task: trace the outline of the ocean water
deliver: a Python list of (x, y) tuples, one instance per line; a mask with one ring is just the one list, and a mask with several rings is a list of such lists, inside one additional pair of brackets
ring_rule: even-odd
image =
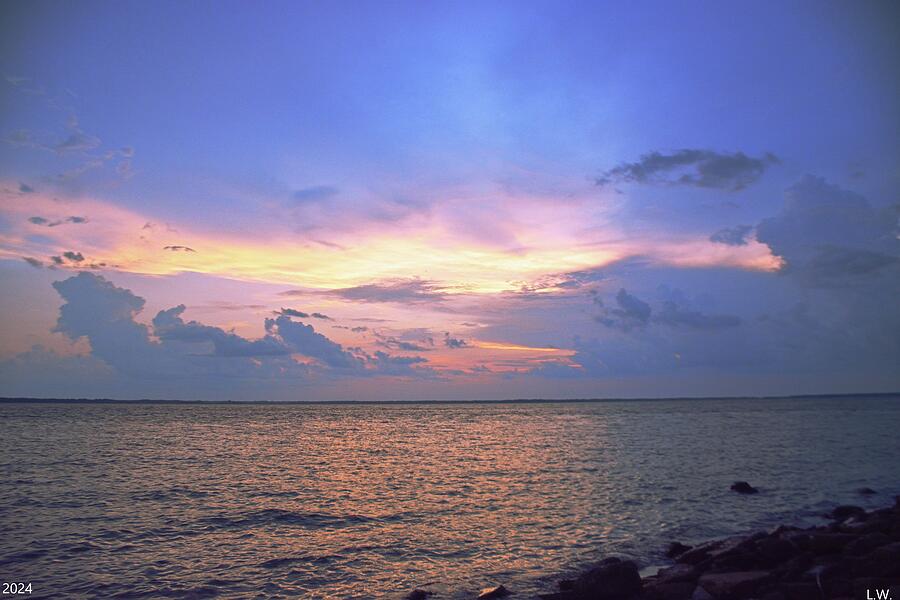
[[(427, 585), (442, 598), (470, 598), (483, 586), (501, 582), (523, 599), (553, 588), (557, 577), (608, 555), (630, 556), (643, 565), (660, 564), (663, 546), (671, 540), (692, 541), (770, 527), (780, 522), (812, 523), (835, 503), (887, 506), (900, 491), (900, 397), (513, 404), (219, 405), (0, 404), (0, 575), (4, 581), (32, 582), (34, 597), (236, 597), (387, 598)], [(741, 496), (728, 489), (739, 478), (761, 488), (757, 496)], [(853, 491), (862, 485), (877, 489), (878, 495), (864, 499)]]

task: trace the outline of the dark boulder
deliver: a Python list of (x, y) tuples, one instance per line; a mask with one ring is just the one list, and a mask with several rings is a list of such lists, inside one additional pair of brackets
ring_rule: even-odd
[(770, 574), (765, 571), (748, 571), (746, 572), (738, 572), (707, 574), (702, 576), (698, 582), (698, 587), (702, 588), (714, 598), (719, 599), (733, 599), (750, 597), (764, 583), (770, 579)]
[(483, 589), (477, 597), (478, 600), (487, 600), (504, 597), (512, 593), (502, 585), (491, 587)]
[(778, 537), (770, 536), (759, 540), (755, 542), (755, 549), (762, 561), (773, 565), (781, 563), (789, 559), (797, 553), (797, 548), (794, 543), (789, 540)]
[(649, 582), (643, 589), (640, 596), (640, 600), (690, 600), (695, 589), (695, 584), (690, 582), (673, 582), (669, 583)]
[(758, 493), (758, 489), (752, 486), (746, 481), (736, 481), (731, 485), (730, 489), (736, 492), (743, 494), (754, 494)]
[(862, 507), (851, 505), (840, 505), (831, 511), (828, 515), (831, 518), (840, 521), (844, 521), (852, 517), (857, 518), (857, 519), (866, 514), (866, 512)]
[(419, 589), (414, 589), (403, 598), (406, 600), (426, 600), (430, 596), (434, 593), (429, 591)]
[(779, 586), (780, 591), (782, 592), (786, 600), (822, 600), (823, 597), (822, 592), (816, 583), (810, 582), (788, 582)]
[(666, 557), (673, 559), (686, 552), (692, 549), (692, 546), (685, 545), (679, 542), (673, 542), (668, 545), (665, 553)]
[(900, 577), (900, 543), (896, 542), (883, 546), (876, 549), (857, 560), (854, 570), (857, 575), (869, 577), (889, 578)]
[(807, 536), (809, 543), (808, 548), (813, 552), (818, 555), (828, 554), (840, 552), (851, 542), (857, 537), (852, 534), (844, 533), (814, 532)]
[(861, 487), (856, 490), (857, 493), (861, 495), (872, 495), (877, 494), (877, 492), (871, 488), (867, 487)]
[(693, 582), (698, 579), (700, 572), (696, 567), (687, 564), (678, 564), (662, 569), (656, 575), (655, 580), (659, 583)]
[(844, 553), (850, 556), (861, 556), (870, 552), (880, 547), (891, 543), (891, 538), (886, 534), (879, 532), (875, 532), (863, 535), (849, 542), (844, 548)]
[(610, 558), (604, 560), (595, 567), (577, 578), (574, 583), (573, 590), (579, 597), (588, 598), (595, 600), (622, 600), (636, 595), (641, 591), (642, 581), (635, 563), (615, 558)]
[(748, 542), (748, 538), (742, 537), (731, 537), (702, 544), (695, 547), (691, 550), (684, 553), (676, 559), (678, 563), (698, 565), (707, 561), (717, 559), (730, 553), (738, 551), (742, 546)]

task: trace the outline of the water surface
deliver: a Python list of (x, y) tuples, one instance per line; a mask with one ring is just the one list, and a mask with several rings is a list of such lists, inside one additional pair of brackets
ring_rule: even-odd
[[(900, 397), (514, 404), (218, 405), (0, 404), (0, 573), (5, 581), (32, 581), (35, 596), (378, 598), (428, 584), (444, 598), (468, 598), (482, 586), (500, 581), (524, 597), (552, 588), (556, 575), (611, 554), (631, 556), (644, 565), (660, 562), (660, 550), (671, 540), (693, 541), (771, 526), (782, 521), (808, 521), (835, 503), (848, 501), (869, 506), (888, 504), (900, 489)], [(740, 496), (727, 489), (734, 479), (745, 479), (762, 489), (757, 496)], [(880, 494), (866, 500), (853, 493), (860, 486), (874, 487)]]

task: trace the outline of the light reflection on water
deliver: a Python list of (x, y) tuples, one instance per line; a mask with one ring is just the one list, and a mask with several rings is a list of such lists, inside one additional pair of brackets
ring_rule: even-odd
[[(0, 405), (0, 524), (0, 572), (6, 581), (33, 581), (36, 595), (224, 596), (377, 598), (433, 582), (441, 597), (469, 597), (482, 586), (501, 582), (524, 596), (550, 587), (557, 574), (609, 554), (627, 554), (646, 564), (656, 562), (666, 541), (705, 539), (817, 514), (835, 502), (886, 504), (900, 489), (900, 400), (881, 397), (840, 399), (619, 402), (571, 404), (235, 405)], [(740, 497), (727, 489), (734, 479), (745, 479), (764, 490), (758, 496)], [(865, 484), (883, 493), (869, 500), (855, 497), (852, 490)]]

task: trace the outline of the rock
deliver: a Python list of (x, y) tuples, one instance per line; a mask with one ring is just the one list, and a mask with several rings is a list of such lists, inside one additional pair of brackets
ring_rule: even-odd
[(730, 489), (736, 492), (743, 494), (754, 494), (758, 493), (758, 489), (755, 488), (745, 481), (737, 481), (732, 484)]
[(810, 550), (818, 555), (834, 553), (842, 551), (842, 549), (857, 537), (852, 534), (840, 533), (815, 532), (808, 536)]
[(822, 600), (822, 593), (818, 586), (814, 583), (802, 582), (790, 582), (779, 585), (779, 589), (783, 593), (786, 600)]
[(840, 521), (844, 521), (852, 517), (858, 517), (867, 513), (862, 507), (851, 505), (840, 505), (831, 511), (828, 516), (833, 519)]
[(603, 561), (595, 567), (577, 578), (574, 583), (574, 590), (578, 595), (597, 600), (620, 600), (637, 595), (641, 591), (642, 582), (636, 564), (630, 561), (626, 561), (616, 558), (611, 558)]
[(692, 549), (692, 546), (688, 546), (679, 542), (673, 542), (668, 545), (665, 553), (666, 557), (673, 559), (686, 552)]
[(481, 591), (477, 598), (479, 600), (487, 600), (504, 597), (512, 593), (502, 585), (498, 585), (498, 586), (486, 588)]
[(867, 487), (861, 487), (856, 490), (857, 493), (861, 495), (872, 495), (877, 494), (877, 492), (871, 488)]
[(692, 565), (684, 564), (677, 564), (672, 567), (661, 569), (656, 576), (657, 583), (669, 583), (692, 582), (696, 581), (700, 574), (699, 570)]
[(714, 600), (712, 596), (705, 590), (701, 587), (697, 586), (694, 591), (691, 597), (692, 600)]
[(766, 562), (774, 564), (781, 563), (785, 561), (796, 554), (797, 548), (790, 540), (777, 537), (766, 537), (755, 542), (755, 548), (760, 557)]
[(815, 557), (812, 553), (804, 552), (790, 559), (786, 562), (773, 569), (773, 574), (777, 577), (783, 580), (796, 580), (801, 578), (814, 564)]
[(748, 597), (755, 592), (758, 587), (770, 579), (770, 574), (765, 571), (748, 571), (746, 572), (738, 572), (707, 574), (700, 577), (698, 585), (716, 599), (731, 599)]
[(409, 593), (405, 596), (405, 600), (425, 600), (429, 596), (433, 595), (433, 592), (428, 591), (419, 589), (415, 589)]
[(891, 542), (891, 538), (885, 534), (880, 532), (875, 532), (863, 535), (849, 542), (843, 549), (844, 553), (850, 556), (861, 556), (870, 552)]
[(895, 542), (880, 547), (867, 554), (863, 557), (857, 560), (854, 570), (857, 575), (884, 578), (900, 577), (900, 543)]
[(695, 588), (695, 584), (690, 582), (674, 582), (670, 583), (653, 583), (645, 586), (641, 594), (641, 600), (687, 600), (691, 599)]
[(679, 563), (697, 565), (705, 561), (718, 558), (736, 550), (743, 544), (747, 542), (747, 538), (743, 537), (731, 537), (702, 544), (680, 555), (676, 560)]

